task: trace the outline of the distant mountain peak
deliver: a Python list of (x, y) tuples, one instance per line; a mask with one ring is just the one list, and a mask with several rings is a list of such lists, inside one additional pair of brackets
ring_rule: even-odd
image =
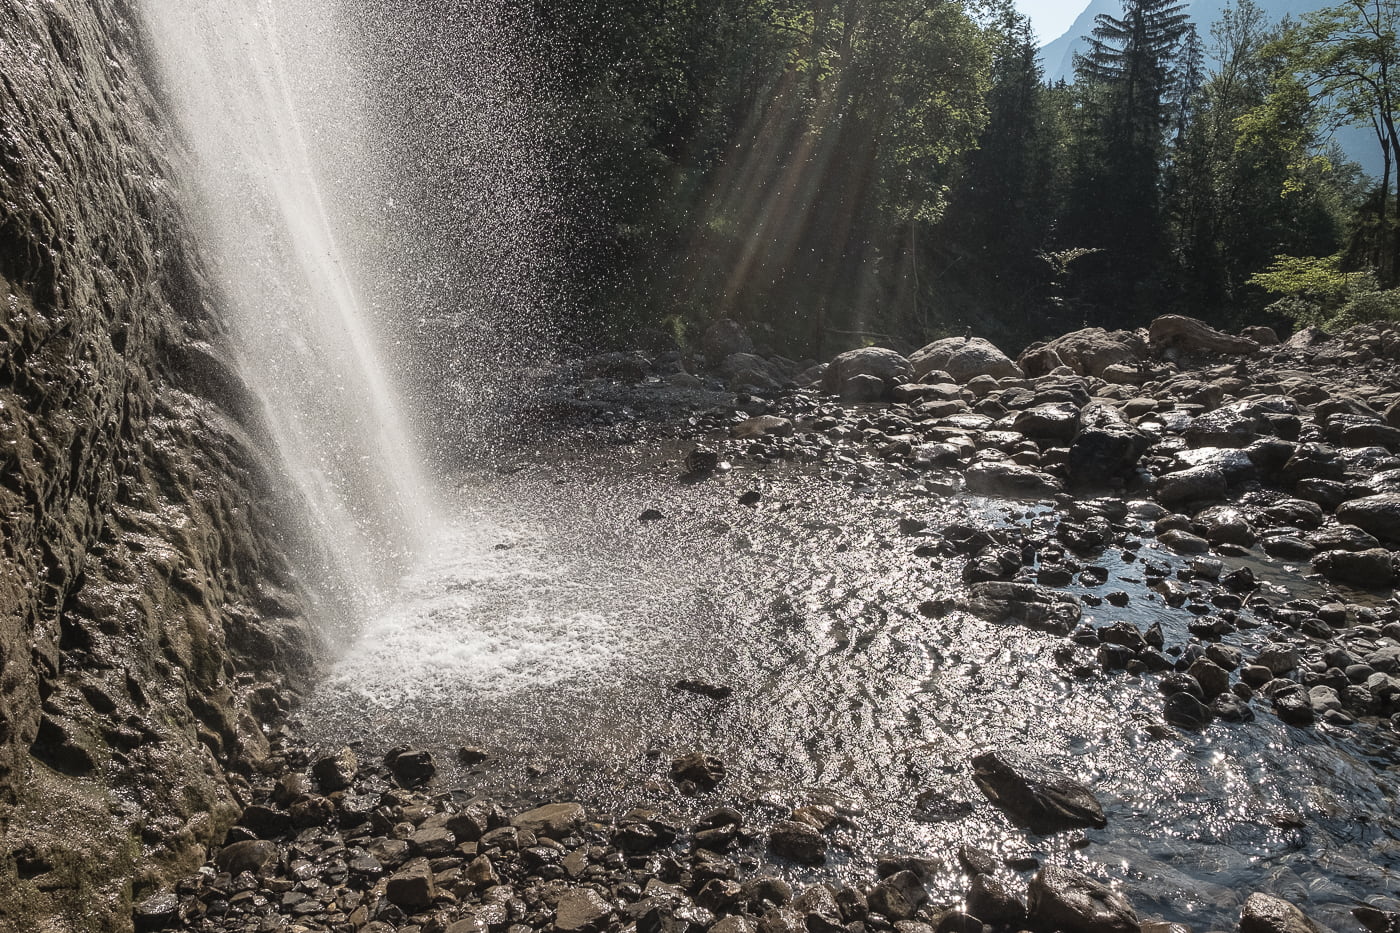
[[(1085, 51), (1088, 47), (1087, 38), (1094, 26), (1096, 16), (1102, 13), (1118, 16), (1122, 10), (1122, 0), (1091, 0), (1071, 26), (1063, 35), (1043, 45), (1041, 51), (1047, 79), (1053, 82), (1062, 79), (1073, 81), (1074, 76), (1074, 55)], [(1328, 0), (1255, 0), (1270, 19), (1277, 20), (1286, 15), (1293, 16), (1328, 5)], [(1203, 38), (1208, 35), (1210, 26), (1230, 4), (1227, 0), (1188, 0), (1187, 11), (1198, 26)]]

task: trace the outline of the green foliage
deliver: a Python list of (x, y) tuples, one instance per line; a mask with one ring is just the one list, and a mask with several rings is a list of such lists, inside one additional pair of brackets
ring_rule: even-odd
[[(1325, 147), (1330, 127), (1369, 114), (1385, 133), (1384, 107), (1344, 80), (1348, 69), (1390, 81), (1394, 41), (1386, 23), (1397, 0), (1351, 0), (1290, 25), (1269, 23), (1252, 0), (1236, 0), (1202, 40), (1173, 0), (1124, 0), (1121, 15), (1101, 16), (1075, 84), (1045, 85), (1035, 37), (1009, 0), (700, 0), (622, 5), (596, 0), (532, 0), (557, 82), (549, 111), (556, 121), (555, 172), (565, 189), (573, 291), (588, 326), (625, 338), (644, 328), (682, 340), (715, 316), (745, 319), (790, 355), (823, 353), (874, 332), (917, 343), (933, 333), (975, 330), (1010, 341), (1035, 339), (1087, 322), (1118, 328), (1172, 310), (1236, 324), (1262, 309), (1265, 287), (1283, 282), (1274, 257), (1342, 254), (1340, 274), (1375, 268), (1380, 285), (1394, 285), (1381, 245), (1398, 243), (1386, 182), (1367, 199), (1356, 168)], [(1305, 289), (1287, 294), (1294, 317), (1388, 314), (1380, 286), (1334, 299)]]
[(965, 151), (971, 148), (984, 119), (990, 40), (962, 0), (715, 0), (621, 6), (596, 0), (535, 1), (537, 16), (558, 55), (559, 118), (558, 174), (567, 186), (575, 295), (614, 327), (628, 328), (673, 313), (702, 316), (734, 315), (772, 323), (792, 339), (813, 337), (812, 317), (824, 328), (869, 324), (868, 311), (883, 315), (909, 290), (911, 242), (944, 212)]
[(1323, 107), (1330, 124), (1359, 126), (1373, 131), (1383, 160), (1383, 172), (1372, 201), (1371, 216), (1363, 241), (1361, 261), (1375, 269), (1382, 282), (1392, 287), (1400, 283), (1400, 183), (1391, 191), (1392, 174), (1400, 143), (1400, 0), (1349, 0), (1305, 15), (1277, 39), (1271, 52), (1284, 60), (1296, 83), (1291, 94), (1306, 93), (1312, 101)]
[(1270, 306), (1270, 310), (1283, 315), (1302, 325), (1313, 325), (1333, 332), (1356, 324), (1400, 321), (1400, 289), (1382, 289), (1371, 271), (1349, 272), (1343, 270), (1341, 255), (1323, 257), (1278, 256), (1267, 269), (1251, 277), (1251, 283), (1283, 298)]
[(1251, 276), (1250, 283), (1275, 294), (1306, 299), (1323, 304), (1339, 304), (1349, 292), (1358, 274), (1341, 271), (1340, 256), (1316, 257), (1298, 257), (1279, 255), (1267, 269)]

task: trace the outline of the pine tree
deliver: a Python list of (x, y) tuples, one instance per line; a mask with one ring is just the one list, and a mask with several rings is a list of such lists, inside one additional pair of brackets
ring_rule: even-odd
[(1119, 323), (1125, 312), (1152, 313), (1162, 300), (1160, 261), (1167, 241), (1161, 187), (1170, 131), (1180, 111), (1183, 54), (1190, 27), (1184, 4), (1166, 0), (1125, 0), (1122, 17), (1098, 16), (1088, 52), (1076, 59), (1079, 122), (1078, 147), (1067, 227), (1068, 245), (1101, 250), (1083, 265), (1092, 278), (1088, 300), (1099, 307), (1105, 323)]

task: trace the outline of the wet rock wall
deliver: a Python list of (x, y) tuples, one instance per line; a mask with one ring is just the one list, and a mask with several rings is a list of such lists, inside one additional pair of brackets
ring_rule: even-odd
[(258, 422), (258, 405), (231, 365), (231, 349), (176, 195), (171, 161), (177, 153), (144, 57), (136, 12), (125, 0), (0, 0), (0, 929), (105, 930), (129, 927), (133, 904), (198, 863), (238, 815), (246, 782), (267, 752), (262, 724), (283, 710), (311, 668), (313, 643), (292, 567), (299, 531), (276, 491), (278, 468)]

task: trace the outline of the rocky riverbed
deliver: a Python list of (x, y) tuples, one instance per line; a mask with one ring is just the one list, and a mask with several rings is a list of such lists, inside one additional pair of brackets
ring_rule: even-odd
[[(1393, 929), (1397, 851), (1395, 718), (1400, 711), (1400, 618), (1392, 588), (1400, 526), (1400, 333), (1374, 327), (1333, 337), (1306, 330), (1282, 344), (1266, 329), (1226, 336), (1189, 319), (1164, 318), (1142, 332), (1080, 331), (1011, 359), (986, 342), (954, 337), (909, 355), (868, 347), (819, 366), (754, 354), (737, 327), (707, 334), (706, 355), (613, 353), (564, 363), (542, 401), (551, 428), (519, 443), (504, 469), (463, 477), (502, 510), (523, 501), (534, 523), (647, 576), (598, 598), (636, 604), (597, 630), (609, 648), (563, 665), (569, 631), (549, 632), (539, 653), (472, 673), (436, 671), (434, 702), (412, 709), (339, 681), (272, 737), (273, 753), (245, 789), (243, 820), (203, 872), (137, 909), (139, 926), (218, 930), (417, 930), (860, 931), (1224, 929)], [(560, 553), (540, 559), (572, 578), (591, 565)], [(530, 569), (529, 539), (491, 543)]]

